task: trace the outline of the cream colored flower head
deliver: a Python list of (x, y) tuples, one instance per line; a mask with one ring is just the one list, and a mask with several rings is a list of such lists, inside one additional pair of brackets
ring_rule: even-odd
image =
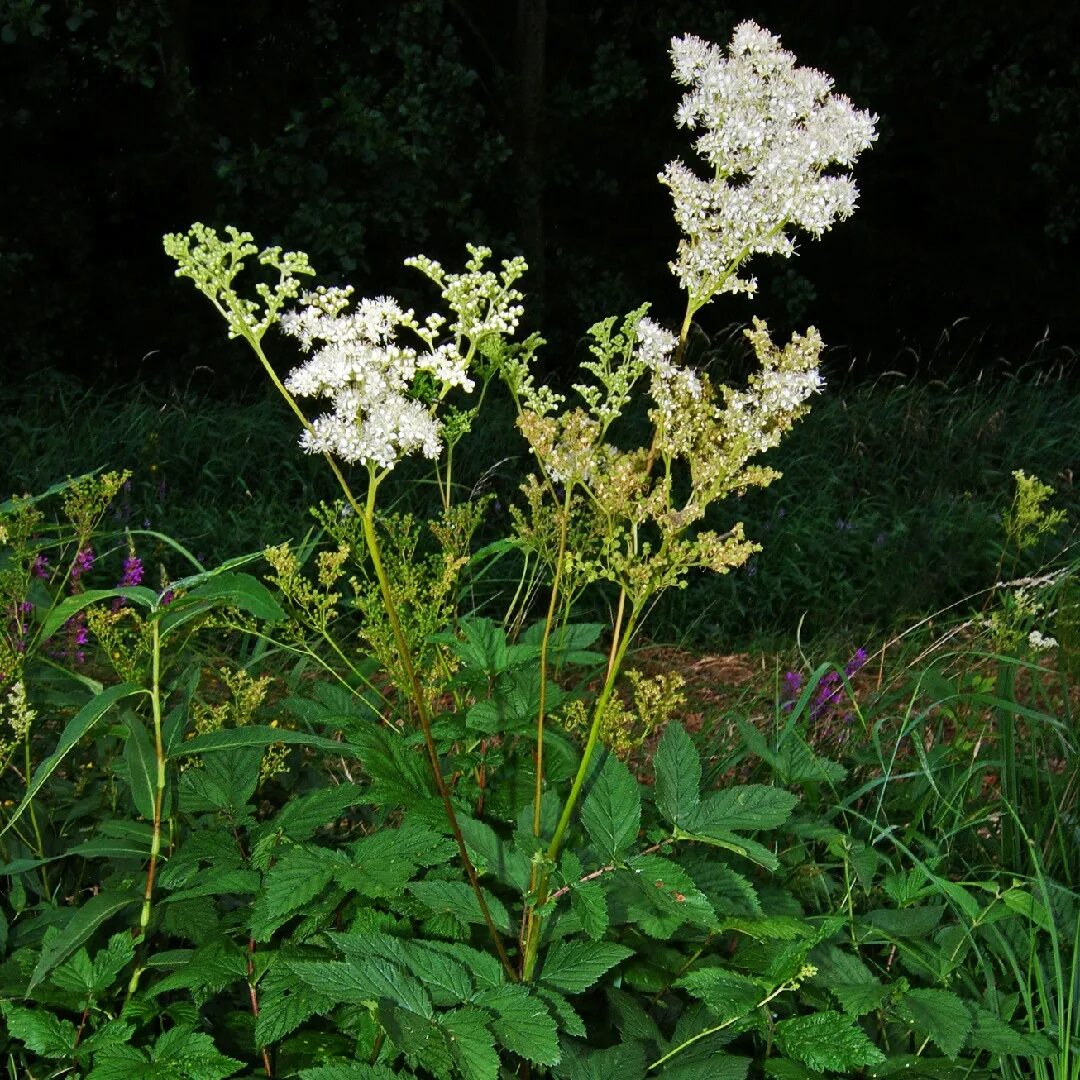
[(846, 170), (875, 139), (875, 116), (855, 108), (847, 97), (832, 92), (832, 79), (817, 70), (797, 66), (794, 55), (780, 48), (780, 39), (748, 20), (737, 26), (727, 51), (692, 35), (673, 39), (671, 51), (676, 82), (689, 87), (676, 113), (679, 125), (701, 132), (694, 146), (709, 167), (708, 178), (701, 178), (680, 160), (669, 163), (659, 177), (672, 192), (676, 219), (684, 235), (671, 268), (687, 291), (694, 310), (719, 292), (755, 292), (756, 279), (735, 273), (742, 262), (755, 254), (792, 255), (796, 247), (789, 231), (796, 226), (818, 237), (836, 221), (849, 217), (856, 205), (857, 188), (847, 172), (826, 172), (832, 165)]

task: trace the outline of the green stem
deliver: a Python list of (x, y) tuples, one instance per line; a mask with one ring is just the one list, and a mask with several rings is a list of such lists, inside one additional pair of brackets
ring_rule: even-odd
[[(1003, 867), (1010, 872), (1019, 874), (1019, 841), (1014, 816), (1020, 814), (1015, 738), (1015, 716), (1008, 704), (1004, 704), (998, 710), (998, 738), (1001, 745), (1002, 765), (1001, 774), (1002, 798), (1011, 811), (1001, 815), (1002, 858)], [(1013, 697), (1015, 670), (1011, 664), (1006, 663), (1001, 666), (998, 696), (1006, 703)]]
[[(150, 695), (155, 744), (156, 773), (150, 855), (138, 930), (140, 939), (144, 944), (152, 913), (152, 902), (158, 861), (161, 849), (162, 815), (166, 785), (166, 758), (163, 741), (162, 726), (160, 620), (154, 619), (151, 624), (152, 643)], [(131, 997), (137, 989), (143, 968), (138, 964), (131, 977), (127, 997)]]
[(614, 689), (636, 621), (638, 610), (636, 606), (632, 607), (625, 626), (622, 626), (626, 596), (625, 591), (621, 591), (617, 615), (605, 682), (596, 703), (589, 733), (580, 763), (558, 821), (555, 832), (544, 856), (544, 864), (536, 874), (535, 897), (534, 907), (529, 918), (522, 961), (522, 981), (530, 981), (534, 973), (538, 955), (543, 918), (539, 912), (547, 902), (551, 867), (555, 864), (567, 829), (577, 803), (598, 739), (604, 715)]
[(426, 701), (398, 615), (382, 560), (374, 525), (375, 497), (379, 482), (373, 468), (369, 467), (369, 486), (367, 499), (361, 515), (365, 540), (398, 651), (400, 660), (421, 728), (432, 774), (465, 871), (478, 902), (485, 923), (501, 963), (511, 981), (517, 981), (517, 974), (511, 963), (480, 886), (477, 873), (468, 855), (464, 839), (453, 806), (449, 790), (442, 774), (439, 754), (432, 732)]

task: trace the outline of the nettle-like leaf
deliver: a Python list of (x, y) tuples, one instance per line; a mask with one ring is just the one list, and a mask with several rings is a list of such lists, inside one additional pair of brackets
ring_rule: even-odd
[(47, 1058), (56, 1059), (70, 1058), (75, 1050), (76, 1028), (70, 1021), (62, 1019), (44, 1009), (32, 1009), (6, 1002), (0, 1002), (0, 1007), (11, 1036), (21, 1041), (29, 1051)]
[(362, 788), (350, 782), (336, 785), (318, 788), (308, 793), (290, 798), (280, 810), (264, 827), (267, 833), (280, 835), (296, 842), (306, 841), (321, 829), (334, 823), (341, 815), (354, 806), (364, 801)]
[(64, 963), (58, 966), (50, 976), (50, 982), (59, 989), (78, 995), (82, 998), (94, 998), (104, 993), (114, 984), (120, 972), (134, 956), (134, 942), (129, 932), (122, 932), (112, 936), (104, 949), (98, 951), (91, 962), (86, 949), (80, 949)]
[(287, 966), (300, 979), (319, 994), (334, 997), (340, 1002), (359, 1004), (370, 1002), (387, 1001), (428, 1020), (433, 1016), (433, 1005), (430, 995), (417, 979), (398, 965), (376, 956), (370, 957), (352, 957), (346, 961), (310, 960), (289, 960)]
[(632, 954), (633, 950), (622, 945), (606, 942), (573, 941), (556, 943), (549, 948), (544, 959), (540, 979), (546, 985), (570, 994), (582, 993), (593, 985), (609, 970)]
[(365, 792), (365, 801), (377, 807), (414, 807), (420, 800), (434, 798), (436, 793), (428, 762), (418, 747), (410, 747), (396, 731), (375, 723), (350, 725), (346, 730), (347, 741), (359, 757), (370, 783)]
[(613, 862), (618, 860), (629, 848), (636, 839), (641, 822), (641, 799), (639, 786), (624, 763), (609, 752), (605, 751), (602, 762), (594, 773), (594, 778), (582, 805), (581, 818), (583, 825), (602, 857)]
[(775, 829), (787, 821), (797, 801), (795, 796), (782, 788), (753, 784), (730, 788), (710, 794), (703, 801), (697, 814), (687, 827), (690, 832), (701, 832), (711, 828), (729, 832), (743, 832)]
[(571, 911), (577, 915), (584, 931), (591, 940), (600, 940), (606, 934), (609, 924), (608, 904), (604, 888), (596, 881), (572, 885), (570, 892)]
[(824, 988), (834, 996), (845, 1013), (856, 1018), (878, 1009), (892, 991), (891, 987), (880, 982), (856, 953), (827, 943), (815, 949), (811, 958), (818, 971), (812, 980), (814, 985)]
[(884, 1061), (886, 1057), (850, 1019), (837, 1012), (829, 1010), (779, 1022), (774, 1029), (775, 1044), (787, 1056), (813, 1069), (823, 1071), (832, 1070), (843, 1074)]
[[(608, 627), (600, 623), (583, 624), (579, 623), (569, 623), (553, 628), (549, 641), (549, 658), (557, 663), (586, 665), (604, 663), (605, 655), (589, 650)], [(542, 641), (545, 628), (545, 620), (540, 620), (527, 628), (518, 638), (520, 645), (538, 649)]]
[(760, 731), (753, 725), (743, 721), (737, 721), (740, 734), (748, 749), (770, 767), (779, 782), (784, 785), (811, 783), (840, 783), (847, 775), (847, 770), (839, 764), (817, 754), (808, 746), (793, 728), (784, 729), (776, 746), (771, 746)]
[(466, 1006), (438, 1015), (438, 1025), (445, 1035), (450, 1054), (464, 1080), (497, 1080), (500, 1066), (499, 1057), (494, 1045), (494, 1038), (489, 1028), (490, 1014), (478, 1007)]
[(618, 872), (609, 888), (609, 897), (615, 910), (621, 908), (621, 916), (636, 925), (649, 936), (663, 940), (671, 937), (679, 927), (686, 923), (707, 929), (717, 929), (717, 919), (710, 903), (687, 872), (675, 862), (655, 854), (643, 854), (629, 859), (626, 870)]
[(277, 929), (297, 913), (329, 884), (343, 864), (344, 856), (328, 850), (306, 846), (297, 846), (286, 850), (265, 877), (264, 890), (256, 899), (251, 911), (251, 931), (255, 941), (267, 941)]
[[(418, 900), (433, 914), (450, 914), (466, 923), (480, 925), (484, 924), (484, 917), (475, 893), (469, 883), (428, 879), (410, 883), (407, 891)], [(510, 921), (508, 913), (502, 902), (487, 890), (481, 890), (495, 926), (501, 931), (510, 932)]]
[(732, 970), (716, 967), (694, 969), (678, 980), (676, 984), (701, 1001), (722, 1021), (733, 1021), (753, 1010), (766, 995), (760, 982)]
[(563, 1059), (554, 1071), (555, 1075), (566, 1080), (610, 1080), (614, 1077), (624, 1080), (643, 1080), (646, 1074), (646, 1065), (644, 1051), (640, 1045), (632, 1042), (623, 1042), (611, 1047), (597, 1049), (573, 1039), (564, 1039), (562, 1043)]
[(901, 1009), (913, 1023), (920, 1037), (929, 1037), (944, 1055), (954, 1059), (958, 1056), (966, 1041), (972, 1026), (972, 1018), (965, 1003), (954, 993), (940, 989), (915, 989), (907, 992), (900, 1001)]
[(460, 814), (458, 822), (471, 858), (479, 874), (489, 873), (502, 883), (524, 893), (529, 887), (531, 866), (528, 858), (521, 852), (513, 848), (509, 842), (499, 837), (489, 824)]
[(507, 984), (497, 988), (482, 991), (475, 995), (473, 1003), (492, 1013), (491, 1028), (498, 1042), (507, 1049), (530, 1062), (541, 1065), (555, 1065), (560, 1059), (556, 1025), (543, 1001), (524, 986)]
[(674, 825), (689, 828), (699, 813), (701, 779), (702, 775), (700, 757), (696, 748), (681, 724), (673, 722), (666, 726), (654, 758), (656, 807), (665, 818)]

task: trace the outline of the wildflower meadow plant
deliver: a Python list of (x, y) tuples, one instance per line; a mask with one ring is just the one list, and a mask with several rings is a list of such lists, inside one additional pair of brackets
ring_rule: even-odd
[[(518, 340), (526, 263), (472, 245), (460, 273), (421, 255), (407, 261), (438, 291), (440, 310), (421, 316), (389, 297), (355, 299), (350, 287), (310, 287), (307, 255), (257, 246), (247, 232), (198, 225), (164, 239), (165, 250), (253, 352), (299, 423), (301, 450), (324, 457), (342, 500), (315, 508), (319, 539), (267, 547), (270, 588), (238, 569), (247, 557), (150, 590), (129, 536), (105, 546), (93, 533), (104, 507), (72, 504), (74, 547), (51, 611), (35, 613), (36, 641), (47, 641), (77, 618), (120, 681), (91, 695), (35, 771), (0, 829), (10, 873), (35, 874), (42, 914), (21, 936), (19, 962), (0, 976), (34, 1004), (0, 1000), (9, 1031), (33, 1054), (95, 1077), (223, 1078), (253, 1067), (268, 1076), (497, 1080), (501, 1076), (746, 1077), (753, 1052), (773, 1077), (910, 1073), (929, 1043), (951, 1059), (970, 1041), (974, 1060), (1019, 1034), (981, 998), (979, 1020), (907, 944), (870, 972), (859, 950), (897, 951), (917, 888), (885, 878), (893, 907), (856, 922), (856, 884), (878, 869), (872, 835), (857, 852), (831, 820), (789, 822), (799, 800), (786, 786), (831, 783), (844, 772), (805, 747), (774, 748), (759, 732), (745, 737), (771, 781), (710, 789), (699, 750), (680, 723), (682, 679), (635, 672), (629, 650), (657, 599), (701, 570), (728, 574), (760, 548), (737, 521), (717, 526), (726, 499), (778, 479), (758, 457), (778, 445), (821, 390), (821, 338), (812, 327), (779, 345), (759, 319), (745, 332), (760, 365), (743, 386), (726, 386), (685, 363), (693, 316), (720, 293), (754, 293), (753, 256), (794, 253), (799, 230), (816, 238), (855, 209), (851, 165), (874, 140), (874, 118), (834, 92), (828, 76), (799, 66), (774, 35), (747, 21), (725, 50), (690, 36), (671, 43), (676, 80), (688, 89), (675, 118), (696, 135), (707, 178), (677, 160), (662, 171), (682, 234), (672, 268), (687, 296), (677, 332), (650, 318), (648, 305), (594, 324), (577, 382), (563, 393), (538, 379), (539, 335)], [(501, 540), (475, 551), (475, 530), (498, 506), (492, 497), (461, 497), (452, 454), (500, 386), (511, 402), (530, 463)], [(53, 864), (71, 815), (60, 811), (53, 841), (38, 826), (36, 798), (51, 777), (83, 805), (96, 796), (106, 824), (72, 853), (116, 861), (101, 888)], [(387, 492), (409, 457), (431, 461), (439, 503), (428, 521), (396, 509)], [(842, 857), (846, 890), (832, 883), (811, 902), (785, 859), (822, 838)], [(504, 610), (474, 608), (469, 579), (499, 558), (516, 559), (521, 585)], [(9, 645), (2, 708), (14, 736), (38, 723), (21, 653)], [(96, 736), (113, 769), (95, 796), (66, 758), (114, 706), (118, 720)], [(303, 360), (282, 379), (267, 354), (272, 326), (297, 342)], [(622, 759), (661, 729), (648, 787)], [(592, 591), (611, 604), (608, 625), (574, 622), (578, 599)], [(24, 543), (18, 589), (49, 567)], [(282, 696), (263, 667), (285, 657), (292, 669)], [(126, 551), (114, 588), (87, 587)], [(835, 682), (821, 682), (815, 709), (836, 708)], [(92, 894), (69, 920), (56, 897)], [(22, 609), (9, 606), (10, 636), (22, 632)], [(251, 262), (271, 279), (243, 286)], [(85, 693), (96, 671), (67, 673)], [(1039, 1053), (1034, 1033), (1014, 1053)], [(67, 1001), (79, 1023), (56, 1016)]]

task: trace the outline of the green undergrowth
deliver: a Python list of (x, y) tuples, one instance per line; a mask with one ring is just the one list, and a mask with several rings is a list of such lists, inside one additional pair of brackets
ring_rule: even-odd
[[(651, 636), (690, 647), (736, 649), (757, 643), (784, 647), (799, 628), (805, 638), (880, 634), (978, 594), (991, 582), (997, 556), (995, 543), (1014, 468), (1046, 478), (1055, 486), (1057, 502), (1077, 519), (1080, 489), (1074, 482), (1080, 399), (1068, 382), (1018, 378), (964, 383), (909, 383), (887, 376), (874, 383), (827, 389), (801, 424), (772, 455), (784, 479), (729, 506), (764, 549), (732, 575), (691, 577), (687, 589), (663, 597), (652, 617)], [(316, 525), (295, 510), (335, 496), (334, 486), (315, 461), (289, 449), (295, 433), (287, 409), (269, 398), (232, 403), (192, 396), (159, 398), (139, 388), (93, 389), (50, 374), (0, 394), (0, 450), (10, 491), (37, 492), (64, 475), (77, 475), (106, 465), (131, 469), (130, 488), (119, 497), (107, 522), (119, 533), (128, 528), (165, 530), (207, 565), (305, 534)], [(456, 461), (462, 494), (494, 494), (504, 506), (516, 498), (516, 480), (526, 460), (510, 414), (493, 402), (485, 418), (484, 439), (462, 443)], [(424, 511), (425, 485), (417, 483), (419, 470), (406, 460), (391, 482), (394, 505)], [(479, 606), (512, 592), (517, 578), (501, 571), (488, 575), (474, 600)], [(157, 559), (176, 572), (164, 545), (156, 546)]]

